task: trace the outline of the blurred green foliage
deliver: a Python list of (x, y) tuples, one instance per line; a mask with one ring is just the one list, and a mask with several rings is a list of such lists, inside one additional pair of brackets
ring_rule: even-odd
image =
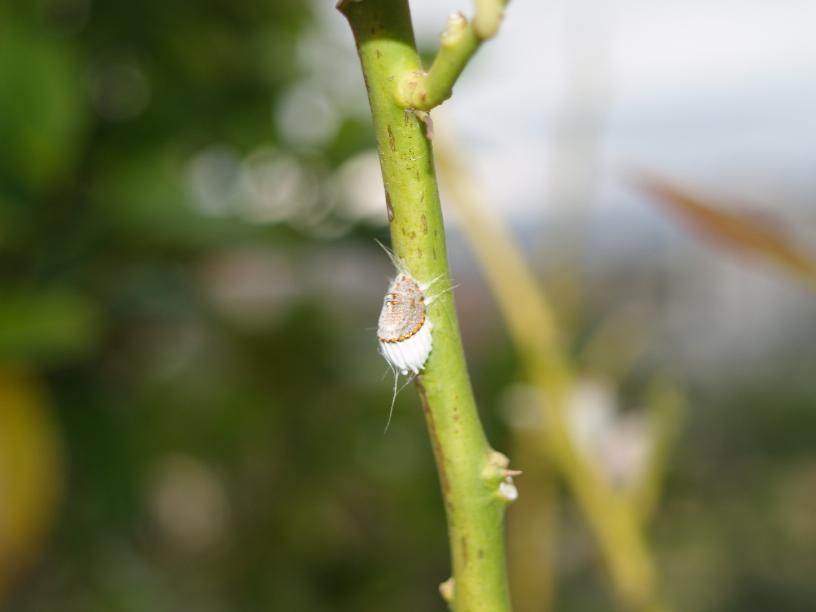
[[(189, 164), (198, 152), (216, 144), (246, 156), (259, 147), (283, 147), (273, 118), (278, 96), (300, 76), (296, 59), (299, 36), (313, 21), (310, 7), (300, 2), (98, 2), (56, 0), (36, 3), (4, 3), (0, 9), (0, 255), (0, 355), (6, 367), (37, 369), (45, 376), (66, 442), (69, 476), (58, 519), (41, 561), (21, 574), (6, 604), (8, 610), (239, 610), (376, 609), (393, 599), (392, 609), (431, 609), (436, 601), (435, 589), (415, 590), (410, 585), (431, 584), (444, 569), (446, 550), (433, 468), (420, 421), (408, 422), (409, 431), (383, 438), (381, 429), (390, 386), (379, 382), (381, 366), (371, 344), (366, 365), (373, 376), (348, 377), (347, 343), (357, 351), (366, 325), (357, 313), (345, 315), (317, 295), (299, 294), (290, 276), (260, 278), (282, 296), (260, 320), (247, 325), (240, 315), (219, 310), (208, 275), (233, 248), (257, 245), (262, 257), (282, 257), (283, 267), (305, 255), (310, 238), (283, 223), (256, 223), (234, 214), (208, 215), (197, 209), (189, 184)], [(293, 155), (315, 177), (326, 201), (328, 170), (372, 142), (366, 122), (350, 118), (324, 148)], [(161, 505), (162, 490), (173, 489), (176, 465), (191, 465), (203, 487), (191, 489), (190, 505)], [(185, 512), (194, 516), (197, 503), (207, 512), (226, 507), (223, 518), (185, 532)]]

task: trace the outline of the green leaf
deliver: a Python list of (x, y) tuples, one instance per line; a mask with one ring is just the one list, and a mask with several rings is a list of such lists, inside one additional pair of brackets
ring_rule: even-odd
[(56, 39), (33, 29), (28, 29), (12, 19), (4, 22), (0, 42), (0, 131), (0, 177), (13, 184), (39, 192), (46, 190), (66, 175), (74, 165), (86, 122), (84, 87), (80, 79), (81, 67), (70, 47)]
[(84, 354), (92, 348), (98, 339), (101, 326), (101, 316), (95, 304), (78, 292), (66, 289), (60, 289), (43, 292), (20, 292), (0, 294), (0, 358), (7, 361), (52, 363)]

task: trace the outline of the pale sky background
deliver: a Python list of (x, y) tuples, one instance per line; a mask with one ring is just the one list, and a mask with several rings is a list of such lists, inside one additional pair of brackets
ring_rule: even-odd
[[(484, 48), (462, 80), (447, 109), (494, 192), (508, 197), (508, 205), (525, 207), (531, 193), (546, 191), (553, 147), (552, 132), (569, 98), (573, 109), (600, 107), (602, 121), (600, 129), (601, 160), (604, 177), (631, 166), (655, 169), (673, 178), (714, 184), (727, 173), (739, 173), (748, 184), (734, 186), (735, 195), (760, 196), (756, 189), (774, 192), (801, 181), (813, 186), (816, 160), (816, 2), (806, 0), (774, 2), (746, 0), (682, 1), (615, 0), (521, 0), (510, 3), (500, 36)], [(431, 36), (458, 2), (413, 2), (417, 34), (423, 40)]]
[[(553, 152), (558, 142), (553, 130), (569, 105), (573, 114), (584, 109), (598, 117), (600, 165), (605, 191), (616, 188), (615, 174), (628, 167), (655, 169), (672, 178), (717, 186), (726, 176), (737, 175), (741, 184), (729, 185), (737, 196), (746, 195), (760, 207), (763, 195), (815, 185), (816, 167), (816, 3), (811, 0), (546, 0), (512, 0), (498, 37), (484, 46), (463, 75), (452, 99), (436, 112), (455, 127), (471, 159), (508, 214), (525, 216), (540, 208), (545, 193), (548, 207), (559, 206), (551, 181)], [(359, 111), (362, 97), (360, 74), (347, 25), (330, 2), (319, 0), (316, 5), (323, 29), (308, 41), (307, 64), (335, 77), (331, 102), (344, 100)], [(411, 3), (417, 39), (429, 49), (436, 46), (448, 14), (458, 9), (471, 16), (473, 6), (466, 0), (416, 0)], [(600, 205), (612, 205), (609, 198), (601, 198)]]

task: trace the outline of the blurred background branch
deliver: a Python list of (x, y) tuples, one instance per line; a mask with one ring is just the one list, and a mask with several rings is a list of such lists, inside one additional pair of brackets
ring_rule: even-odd
[[(442, 176), (470, 244), (486, 276), (493, 295), (499, 305), (524, 365), (527, 379), (541, 390), (543, 418), (541, 443), (570, 488), (592, 529), (600, 547), (615, 589), (626, 607), (635, 610), (667, 610), (660, 600), (656, 565), (647, 549), (639, 514), (611, 485), (581, 451), (570, 428), (571, 415), (581, 407), (572, 405), (578, 375), (568, 363), (552, 312), (540, 288), (513, 242), (497, 218), (488, 214), (488, 205), (474, 176), (467, 172), (449, 134), (437, 130), (437, 158)], [(658, 481), (663, 472), (657, 465), (651, 477)], [(656, 482), (650, 482), (649, 495), (654, 493)]]

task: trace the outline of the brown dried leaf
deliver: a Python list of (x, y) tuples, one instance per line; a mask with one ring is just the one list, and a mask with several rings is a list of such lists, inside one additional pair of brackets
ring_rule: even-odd
[(642, 177), (637, 181), (640, 188), (667, 205), (687, 222), (697, 233), (721, 246), (745, 253), (762, 256), (797, 276), (812, 288), (816, 289), (816, 261), (799, 249), (774, 221), (760, 219), (756, 216), (725, 211), (721, 204), (691, 194), (682, 189), (652, 177)]

